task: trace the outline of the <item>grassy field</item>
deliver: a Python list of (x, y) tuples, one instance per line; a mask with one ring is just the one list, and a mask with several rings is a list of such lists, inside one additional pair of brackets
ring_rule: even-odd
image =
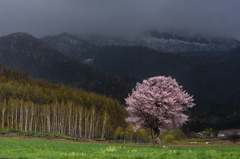
[(240, 159), (240, 146), (203, 146), (183, 147), (185, 146), (177, 147), (168, 147), (171, 149), (165, 149), (156, 147), (146, 146), (134, 146), (116, 145), (98, 144), (80, 143), (68, 141), (69, 142), (64, 142), (48, 141), (43, 139), (35, 138), (29, 138), (31, 139), (23, 138), (12, 138), (0, 137), (0, 158), (13, 158), (20, 159), (18, 158), (26, 159), (49, 158), (61, 158), (59, 159), (68, 158), (103, 158), (119, 158), (126, 159), (124, 158), (141, 159), (145, 158), (154, 159), (152, 158), (161, 159), (205, 159), (209, 158), (218, 159)]

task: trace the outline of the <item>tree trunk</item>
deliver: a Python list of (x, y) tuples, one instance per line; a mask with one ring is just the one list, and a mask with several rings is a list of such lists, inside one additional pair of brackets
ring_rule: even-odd
[(161, 132), (159, 132), (158, 134), (157, 132), (156, 139), (156, 140), (159, 146), (161, 146)]
[(12, 108), (11, 113), (11, 127), (13, 130), (14, 124), (14, 110)]
[(154, 147), (155, 145), (155, 143), (154, 132), (151, 128), (150, 130), (152, 139), (153, 145)]
[(14, 126), (14, 107), (15, 107), (13, 103), (13, 101), (11, 101), (11, 127), (13, 130)]
[(95, 106), (93, 106), (92, 109), (92, 134), (91, 135), (93, 139), (95, 132), (95, 122), (96, 118), (95, 113)]
[(80, 140), (82, 137), (81, 133), (82, 135), (82, 113), (83, 109), (81, 108), (79, 108), (79, 136)]
[(74, 131), (75, 138), (77, 138), (77, 118), (78, 116), (76, 111), (75, 118)]
[[(39, 117), (40, 116), (36, 116), (34, 120), (35, 125), (34, 123), (35, 128), (34, 126), (35, 131), (34, 129), (35, 133), (37, 130), (37, 124)], [(38, 126), (38, 130), (41, 130), (39, 128)]]
[(43, 114), (46, 119), (45, 118), (47, 126), (46, 129), (47, 127), (47, 132), (50, 133), (51, 133), (51, 120), (50, 122), (51, 118), (51, 114), (50, 110), (51, 112), (50, 107), (48, 104), (44, 111), (44, 114)]
[[(99, 115), (97, 119), (95, 127), (95, 132), (96, 130), (98, 127), (98, 126), (100, 115)], [(98, 133), (98, 129), (97, 132), (95, 133)]]
[(53, 131), (51, 132), (56, 133), (57, 133), (58, 126), (57, 117), (57, 110), (58, 106), (57, 101), (56, 103), (53, 107), (53, 117), (54, 115), (53, 120)]
[(9, 129), (10, 122), (9, 119), (9, 110), (7, 110), (7, 128)]
[(105, 129), (107, 121), (107, 113), (105, 111), (104, 116), (103, 122), (102, 133), (102, 140), (104, 137), (106, 129), (105, 131)]
[(90, 120), (89, 129), (89, 135), (88, 133), (89, 137), (88, 136), (89, 140), (91, 138), (92, 128), (92, 120), (93, 120), (90, 115), (90, 119), (88, 120)]
[(68, 116), (68, 135), (71, 135), (71, 117), (72, 107), (72, 103), (68, 103), (68, 107), (69, 111)]
[(33, 117), (35, 112), (35, 108), (33, 104), (31, 106), (31, 114), (30, 118), (29, 131), (32, 131)]
[(27, 131), (28, 121), (28, 107), (26, 103), (25, 108), (25, 131)]
[(48, 133), (51, 133), (51, 127), (50, 116), (51, 115), (47, 116), (47, 129)]
[(23, 124), (23, 104), (21, 100), (20, 114), (20, 129), (22, 132)]
[(85, 126), (84, 124), (85, 132), (85, 140), (87, 137), (87, 122), (88, 124), (87, 120), (88, 116), (87, 115), (87, 109), (85, 107)]
[(4, 128), (4, 124), (5, 118), (4, 119), (5, 111), (5, 107), (6, 109), (5, 105), (5, 101), (4, 104), (2, 108), (2, 128)]
[(16, 122), (15, 129), (18, 129), (18, 104), (16, 105), (15, 114), (15, 120)]

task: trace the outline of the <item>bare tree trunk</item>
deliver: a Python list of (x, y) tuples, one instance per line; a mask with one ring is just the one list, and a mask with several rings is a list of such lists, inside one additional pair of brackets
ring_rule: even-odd
[(95, 132), (98, 126), (100, 116), (98, 114), (98, 116), (95, 127)]
[(4, 124), (5, 118), (4, 118), (6, 107), (5, 102), (6, 104), (5, 100), (2, 108), (2, 128), (4, 128)]
[(58, 118), (57, 125), (58, 126), (57, 133), (61, 134), (61, 125), (60, 114), (58, 114)]
[(20, 114), (20, 129), (22, 132), (23, 126), (23, 104), (21, 100)]
[(9, 109), (7, 112), (7, 128), (9, 129), (10, 122), (9, 121)]
[(57, 115), (57, 110), (58, 106), (57, 101), (56, 103), (53, 107), (53, 131), (51, 132), (57, 133), (58, 125), (57, 118), (58, 120)]
[(31, 112), (30, 121), (29, 127), (29, 131), (32, 131), (33, 117), (33, 116), (35, 112), (35, 108), (32, 102), (31, 109), (30, 108)]
[(64, 106), (62, 102), (59, 106), (58, 113), (58, 133), (62, 134), (63, 132), (63, 122), (64, 118), (63, 109)]
[(40, 116), (39, 108), (40, 110), (39, 106), (35, 108), (37, 109), (36, 110), (37, 114), (34, 119), (34, 124), (35, 128), (34, 128), (36, 133), (37, 129), (38, 128), (39, 131), (40, 129), (41, 128), (36, 126), (38, 125), (37, 124), (41, 125), (38, 123)]
[(81, 106), (79, 109), (79, 137), (81, 140), (82, 136), (82, 117), (83, 109)]
[(62, 120), (62, 134), (63, 134), (67, 133), (65, 132), (66, 126), (65, 121), (65, 117), (63, 117)]
[(84, 126), (85, 130), (85, 140), (87, 137), (87, 126), (88, 122), (87, 119), (88, 117), (87, 112), (87, 108), (85, 108), (85, 128)]
[[(39, 116), (38, 116), (34, 118), (34, 127), (35, 131), (34, 129), (35, 133), (37, 130), (37, 125), (39, 118)], [(39, 128), (38, 129), (39, 131)]]
[(72, 107), (72, 103), (69, 103), (68, 106), (69, 111), (68, 109), (69, 112), (68, 117), (68, 135), (71, 135), (71, 117)]
[(50, 116), (51, 115), (47, 116), (47, 123), (48, 133), (51, 133), (51, 127), (50, 120)]
[(46, 116), (44, 119), (44, 134), (47, 130), (47, 125), (46, 127), (47, 123), (46, 125), (47, 120), (46, 122)]
[(12, 110), (11, 113), (11, 127), (13, 130), (14, 124), (14, 110)]
[(92, 139), (94, 137), (95, 129), (95, 121), (96, 119), (95, 114), (96, 110), (94, 105), (92, 108), (92, 134), (91, 132)]
[(89, 121), (90, 119), (89, 132), (88, 136), (89, 135), (88, 139), (89, 138), (90, 139), (91, 138), (92, 128), (92, 120), (94, 120), (90, 117)]
[(25, 131), (27, 131), (28, 119), (28, 106), (27, 105), (29, 104), (26, 104), (25, 107)]
[(87, 135), (89, 132), (89, 115), (88, 113), (85, 119), (85, 137), (87, 140)]
[(41, 126), (41, 132), (44, 132), (44, 119), (43, 112), (41, 112), (41, 120), (40, 118)]
[(64, 116), (62, 116), (60, 124), (60, 134), (63, 134), (64, 130)]
[(15, 124), (15, 129), (18, 129), (18, 103), (16, 103), (15, 116), (16, 126)]
[[(48, 104), (44, 111), (44, 115), (47, 121), (46, 120), (47, 124), (47, 132), (50, 133), (51, 131), (51, 125), (49, 124), (51, 124), (50, 120), (50, 116), (51, 114), (49, 105)], [(45, 123), (45, 122), (44, 121), (44, 123)]]
[(106, 128), (107, 118), (107, 113), (105, 111), (104, 116), (103, 122), (102, 133), (102, 138), (104, 138), (105, 133), (106, 129), (105, 131)]
[(12, 130), (14, 126), (14, 104), (12, 100), (11, 101), (11, 126)]
[(77, 139), (77, 118), (78, 116), (76, 111), (75, 118), (74, 130), (74, 134)]

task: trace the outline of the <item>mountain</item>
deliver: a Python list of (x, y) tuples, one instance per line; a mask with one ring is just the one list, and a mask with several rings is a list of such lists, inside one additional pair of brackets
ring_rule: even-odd
[(57, 36), (49, 36), (41, 38), (41, 40), (48, 44), (62, 53), (66, 56), (76, 60), (79, 61), (86, 62), (84, 63), (89, 63), (93, 62), (94, 54), (92, 54), (96, 51), (96, 47), (95, 45), (90, 43), (83, 39), (79, 39), (78, 37), (71, 35), (67, 33), (63, 33)]
[(99, 47), (108, 46), (141, 46), (150, 48), (154, 50), (162, 52), (180, 54), (186, 56), (190, 56), (217, 57), (221, 56), (225, 52), (235, 49), (240, 46), (240, 42), (238, 40), (231, 38), (224, 38), (208, 37), (193, 35), (188, 35), (173, 33), (168, 33), (166, 32), (160, 33), (156, 31), (154, 32), (145, 32), (141, 37), (131, 39), (123, 38), (116, 38), (99, 36), (89, 35), (72, 35), (67, 33), (63, 33), (59, 35), (53, 36), (47, 36), (40, 39), (52, 46), (54, 48), (58, 50), (66, 56), (75, 60), (83, 62), (91, 65), (94, 61), (95, 54)]
[(58, 51), (54, 49), (50, 46), (40, 40), (35, 38), (29, 34), (23, 33), (15, 33), (0, 38), (0, 51), (1, 63), (5, 66), (13, 68), (13, 69), (28, 70), (31, 75), (35, 78), (44, 78), (54, 80), (59, 82), (61, 81), (67, 83), (71, 83), (80, 81), (95, 80), (105, 81), (109, 81), (110, 77), (107, 77), (107, 75), (85, 64), (80, 63), (69, 59)]
[(227, 52), (222, 53), (221, 55), (222, 57), (231, 58), (240, 58), (240, 46), (238, 46), (238, 47), (231, 50)]
[[(0, 37), (0, 63), (7, 67), (11, 67), (13, 69), (26, 70), (30, 73), (33, 78), (43, 78), (55, 81), (56, 82), (62, 82), (66, 84), (74, 85), (89, 91), (97, 92), (115, 97), (122, 100), (127, 97), (127, 93), (131, 90), (133, 86), (128, 83), (135, 83), (135, 81), (129, 78), (124, 78), (119, 76), (113, 75), (99, 71), (86, 64), (75, 61), (68, 58), (58, 51), (54, 49), (49, 45), (27, 33), (14, 33), (6, 36)], [(117, 95), (119, 96), (114, 96), (118, 90), (117, 90), (119, 86), (122, 93)], [(92, 86), (88, 85), (85, 83), (96, 83)], [(114, 87), (113, 85), (117, 85), (118, 87)]]
[[(240, 85), (238, 81), (240, 81), (240, 58), (228, 58), (239, 53), (237, 45), (231, 46), (235, 49), (230, 49), (230, 47), (222, 52), (211, 50), (216, 53), (210, 57), (206, 56), (184, 56), (179, 53), (163, 53), (145, 46), (130, 46), (125, 44), (120, 46), (116, 45), (100, 46), (96, 43), (91, 43), (87, 38), (79, 38), (81, 39), (85, 39), (95, 50), (87, 50), (91, 54), (92, 62), (88, 64), (102, 71), (126, 77), (134, 77), (140, 79), (144, 79), (149, 77), (162, 75), (167, 76), (171, 76), (177, 80), (184, 90), (194, 95), (196, 106), (191, 111), (193, 118), (211, 121), (219, 120), (217, 118), (222, 118), (231, 117), (240, 111), (239, 107), (240, 101), (239, 97), (240, 91)], [(166, 35), (165, 39), (171, 38)], [(79, 39), (76, 35), (74, 39)], [(48, 37), (49, 42), (52, 37)], [(188, 52), (192, 54), (197, 52)], [(55, 43), (53, 39), (51, 43)], [(236, 45), (239, 42), (235, 41)], [(104, 42), (103, 40), (98, 42)], [(62, 52), (66, 55), (68, 54)]]
[(152, 32), (147, 32), (140, 37), (131, 39), (117, 38), (104, 37), (96, 36), (81, 36), (83, 35), (78, 36), (79, 39), (83, 39), (92, 44), (94, 44), (97, 46), (108, 46), (106, 45), (115, 46), (145, 46), (161, 52), (171, 52), (175, 53), (186, 52), (203, 52), (224, 51), (228, 51), (239, 46), (240, 46), (240, 42), (238, 40), (231, 38), (224, 38), (208, 37), (192, 35), (193, 36), (187, 35), (181, 35), (174, 33), (164, 32), (150, 31)]

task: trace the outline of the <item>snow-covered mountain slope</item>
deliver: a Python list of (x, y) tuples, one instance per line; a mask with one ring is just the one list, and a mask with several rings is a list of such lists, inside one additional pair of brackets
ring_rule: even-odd
[(96, 47), (95, 45), (88, 42), (87, 41), (70, 34), (66, 33), (62, 33), (62, 34), (54, 36), (47, 36), (40, 39), (62, 53), (66, 56), (75, 60), (80, 61), (86, 63), (92, 63), (94, 55), (92, 53), (96, 51)]
[(140, 46), (147, 47), (153, 49), (157, 51), (169, 53), (179, 53), (183, 55), (198, 56), (204, 54), (204, 56), (214, 56), (220, 54), (219, 52), (226, 52), (230, 50), (234, 49), (240, 46), (240, 42), (234, 39), (226, 38), (209, 38), (197, 36), (189, 36), (179, 35), (171, 33), (149, 32), (138, 38), (133, 39), (117, 38), (113, 38), (100, 36), (84, 35), (72, 35), (67, 33), (63, 33), (59, 35), (53, 36), (48, 36), (41, 38), (44, 42), (50, 45), (68, 57), (75, 60), (89, 64), (93, 64), (95, 59), (95, 55), (98, 54), (99, 47), (106, 46)]
[(149, 32), (147, 33), (146, 33), (142, 36), (138, 38), (132, 39), (114, 38), (95, 36), (80, 35), (78, 38), (83, 39), (94, 45), (99, 46), (104, 46), (108, 45), (115, 46), (145, 46), (161, 52), (172, 52), (176, 53), (181, 52), (192, 52), (219, 51), (223, 52), (228, 51), (237, 47), (240, 46), (240, 42), (238, 40), (230, 38), (214, 38), (195, 36), (186, 36), (169, 33)]

